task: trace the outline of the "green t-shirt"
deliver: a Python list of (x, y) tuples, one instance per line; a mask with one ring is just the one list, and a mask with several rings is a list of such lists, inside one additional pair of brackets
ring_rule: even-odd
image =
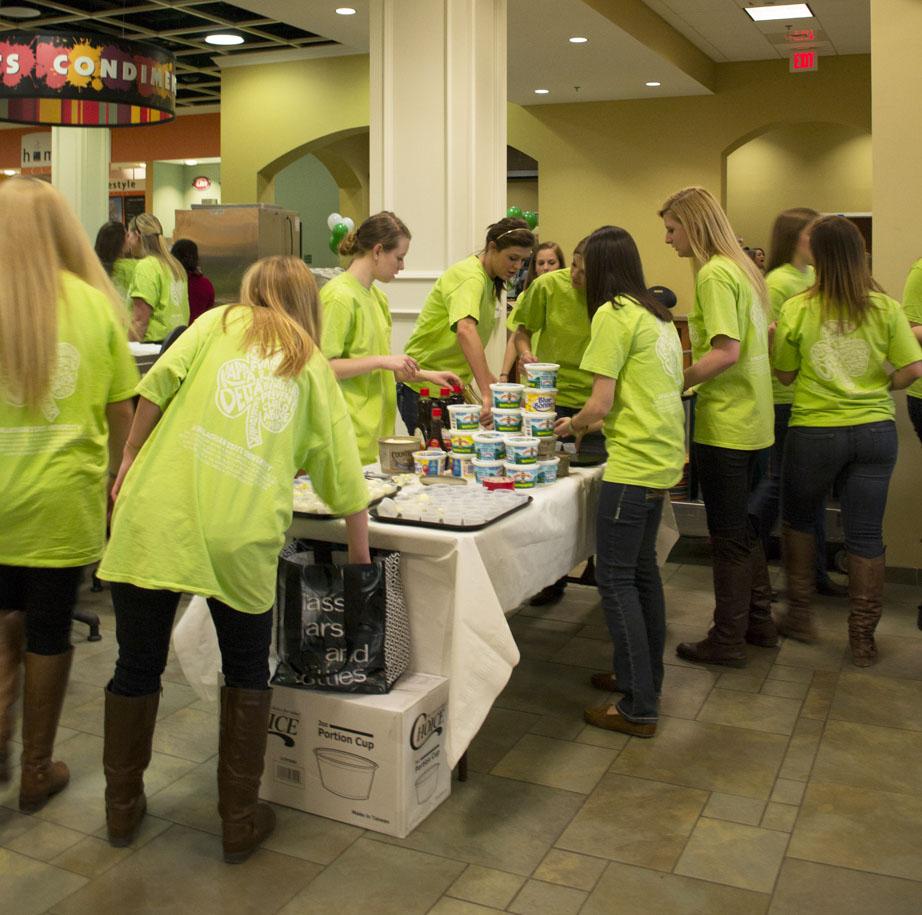
[[(815, 272), (812, 266), (808, 266), (803, 272), (792, 264), (787, 263), (769, 272), (765, 279), (768, 289), (771, 314), (771, 320), (777, 322), (780, 317), (781, 307), (785, 301), (811, 287), (815, 280)], [(792, 404), (794, 395), (793, 386), (785, 386), (772, 375), (772, 385), (774, 404)]]
[(110, 279), (124, 302), (129, 319), (132, 311), (132, 304), (130, 292), (134, 277), (135, 271), (138, 261), (132, 258), (119, 258), (114, 263)]
[(758, 450), (770, 446), (774, 439), (774, 415), (772, 400), (766, 315), (749, 279), (733, 261), (722, 255), (715, 255), (697, 272), (694, 305), (688, 319), (693, 358), (695, 362), (711, 349), (711, 342), (715, 336), (722, 335), (740, 342), (740, 360), (720, 374), (698, 386), (695, 419), (695, 443), (739, 450)]
[(185, 274), (179, 279), (175, 278), (168, 266), (160, 259), (151, 255), (137, 261), (129, 291), (132, 298), (140, 298), (152, 307), (152, 312), (144, 341), (163, 341), (175, 327), (189, 324), (189, 309), (187, 281)]
[[(903, 293), (903, 306), (906, 317), (913, 324), (922, 325), (922, 258), (914, 263), (907, 278)], [(907, 390), (907, 396), (922, 398), (922, 379), (917, 379)]]
[(243, 348), (242, 336), (251, 319), (248, 308), (233, 308), (225, 331), (221, 323), (228, 307), (217, 307), (200, 316), (143, 378), (137, 392), (165, 411), (127, 474), (113, 514), (111, 538), (98, 573), (100, 578), (139, 586), (212, 596), (243, 612), (264, 612), (273, 604), (278, 554), (292, 519), (293, 479), (299, 468), (306, 468), (318, 493), (337, 515), (360, 511), (369, 501), (351, 421), (333, 372), (317, 348), (296, 379), (282, 379), (273, 372), (278, 357), (265, 359)]
[(581, 364), (582, 371), (616, 380), (613, 406), (604, 423), (608, 459), (603, 477), (605, 481), (664, 489), (674, 486), (682, 476), (686, 456), (685, 414), (681, 398), (683, 383), (683, 360), (681, 343), (674, 323), (661, 321), (631, 298), (622, 296), (601, 307), (593, 317), (590, 340)]
[(58, 361), (49, 394), (36, 412), (25, 409), (0, 384), (0, 564), (45, 567), (69, 567), (90, 564), (102, 555), (105, 535), (108, 456), (107, 404), (130, 399), (138, 380), (138, 371), (129, 350), (126, 335), (108, 297), (73, 274), (62, 271), (58, 304)]
[[(438, 279), (426, 299), (405, 351), (424, 370), (454, 372), (466, 383), (473, 381), (473, 373), (457, 341), (456, 326), (461, 319), (469, 317), (477, 321), (478, 334), (485, 348), (495, 325), (497, 302), (493, 283), (476, 255), (471, 255), (447, 269)], [(410, 384), (418, 392), (420, 387), (431, 386), (428, 381)]]
[(840, 331), (837, 320), (824, 320), (819, 299), (803, 293), (785, 303), (775, 336), (773, 355), (774, 368), (784, 371), (797, 371), (791, 420), (791, 426), (832, 427), (851, 426), (893, 419), (894, 409), (885, 362), (898, 369), (922, 358), (922, 351), (899, 304), (881, 293), (870, 293), (871, 307), (861, 326), (847, 325), (844, 333)]
[[(386, 295), (375, 286), (367, 289), (348, 271), (333, 277), (320, 291), (320, 300), (323, 308), (322, 329), (322, 350), (327, 359), (378, 356), (390, 354), (391, 318)], [(363, 465), (374, 463), (378, 458), (378, 438), (394, 435), (396, 415), (396, 381), (392, 371), (377, 370), (339, 382), (352, 420)]]
[(570, 268), (552, 271), (537, 277), (519, 298), (507, 322), (508, 329), (515, 330), (520, 324), (533, 334), (539, 334), (533, 351), (539, 361), (560, 364), (557, 382), (558, 393), (557, 404), (580, 409), (591, 394), (592, 378), (590, 374), (581, 370), (580, 365), (589, 340), (590, 326), (585, 291), (573, 287)]

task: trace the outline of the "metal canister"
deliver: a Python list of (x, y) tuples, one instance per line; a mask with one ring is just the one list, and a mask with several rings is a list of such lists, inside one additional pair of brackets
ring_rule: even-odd
[(413, 453), (420, 448), (419, 440), (414, 436), (394, 436), (386, 438), (379, 439), (379, 459), (382, 472), (387, 474), (414, 473), (414, 466)]

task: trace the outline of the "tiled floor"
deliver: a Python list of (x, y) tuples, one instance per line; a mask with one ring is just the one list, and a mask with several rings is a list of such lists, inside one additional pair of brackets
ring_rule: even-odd
[(571, 587), (559, 605), (521, 609), (510, 622), (524, 657), (470, 750), (471, 779), (409, 837), (401, 841), (280, 807), (277, 832), (244, 866), (228, 867), (221, 862), (215, 792), (216, 710), (196, 697), (173, 662), (168, 668), (153, 761), (147, 777), (150, 813), (134, 848), (115, 850), (104, 841), (101, 687), (111, 674), (115, 645), (108, 595), (83, 595), (103, 616), (103, 642), (86, 643), (83, 626), (76, 625), (77, 655), (57, 747), (73, 771), (71, 786), (35, 817), (18, 814), (14, 784), (0, 791), (0, 911), (9, 915), (136, 912), (247, 913), (429, 913), (453, 915), (504, 910), (528, 915), (582, 913), (922, 913), (922, 633), (915, 628), (919, 589), (888, 584), (878, 666), (859, 671), (846, 659), (846, 602), (828, 599), (817, 605), (823, 641), (814, 647), (787, 642), (779, 649), (751, 649), (748, 669), (731, 671), (690, 665), (674, 657), (675, 642), (703, 636), (711, 611), (710, 568), (690, 561), (665, 567), (670, 633), (660, 729), (654, 740), (640, 741), (582, 725), (582, 709), (607, 698), (588, 686), (588, 674), (608, 664), (610, 651), (597, 596), (588, 588)]

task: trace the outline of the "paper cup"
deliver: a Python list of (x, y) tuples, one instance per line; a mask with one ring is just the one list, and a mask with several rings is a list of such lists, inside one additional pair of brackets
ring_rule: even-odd
[(513, 383), (494, 383), (490, 385), (492, 396), (493, 409), (512, 409), (520, 407), (524, 389), (524, 385)]
[(529, 436), (510, 436), (506, 441), (506, 449), (507, 463), (518, 465), (537, 463), (539, 443), (537, 438)]
[(525, 410), (531, 412), (537, 412), (554, 413), (556, 408), (557, 388), (528, 388), (525, 393)]
[(476, 404), (452, 404), (448, 408), (451, 429), (464, 430), (475, 430), (479, 428), (481, 406)]
[(557, 376), (560, 367), (559, 364), (549, 363), (531, 363), (524, 366), (527, 386), (531, 388), (550, 389), (556, 388)]

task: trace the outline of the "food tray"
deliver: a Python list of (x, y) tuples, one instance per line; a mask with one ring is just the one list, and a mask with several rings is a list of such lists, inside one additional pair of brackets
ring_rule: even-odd
[(374, 509), (370, 512), (372, 519), (381, 523), (392, 524), (457, 532), (469, 532), (482, 530), (525, 508), (534, 500), (530, 495), (518, 505), (495, 517), (485, 522), (473, 525), (456, 525), (410, 519), (391, 517), (381, 517)]
[[(333, 520), (341, 518), (345, 516), (325, 513), (313, 513), (301, 511), (293, 508), (293, 517), (317, 520)], [(367, 508), (371, 509), (379, 504), (385, 498), (391, 498), (399, 492), (401, 487), (394, 484), (393, 491), (384, 494), (374, 499), (369, 502)]]

